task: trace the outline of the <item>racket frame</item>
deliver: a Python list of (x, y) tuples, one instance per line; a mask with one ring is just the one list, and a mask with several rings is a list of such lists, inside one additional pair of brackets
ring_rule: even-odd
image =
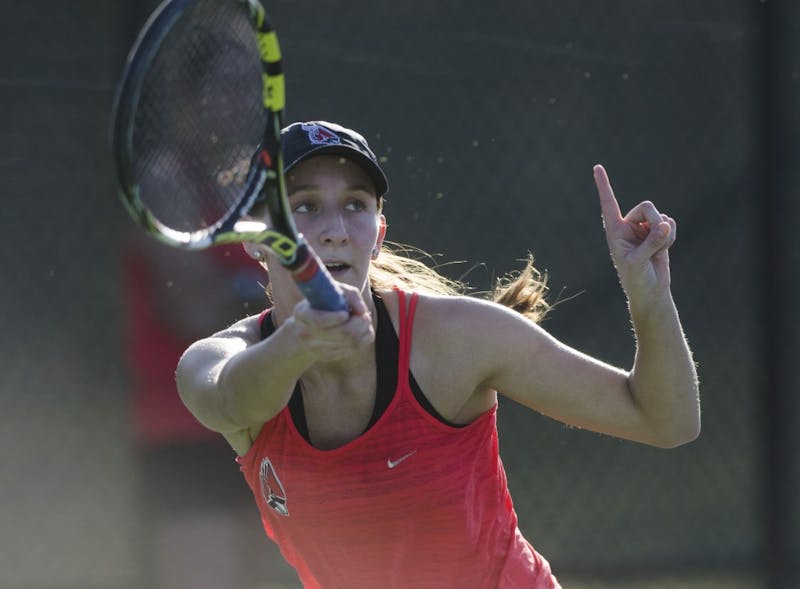
[[(285, 104), (285, 85), (282, 67), (282, 57), (276, 33), (261, 3), (257, 0), (219, 0), (236, 2), (248, 11), (262, 63), (262, 104), (267, 123), (262, 141), (251, 161), (241, 198), (214, 225), (195, 231), (180, 231), (165, 225), (146, 206), (134, 177), (131, 162), (133, 150), (134, 120), (144, 78), (163, 41), (186, 9), (196, 0), (165, 0), (150, 16), (130, 51), (114, 101), (112, 131), (112, 143), (117, 172), (120, 198), (131, 217), (151, 236), (170, 246), (191, 250), (203, 250), (215, 245), (242, 242), (264, 243), (275, 254), (282, 265), (288, 269), (301, 291), (314, 308), (329, 310), (347, 310), (341, 289), (296, 228), (289, 206), (285, 182), (280, 138)], [(272, 226), (245, 216), (261, 201), (266, 205)]]

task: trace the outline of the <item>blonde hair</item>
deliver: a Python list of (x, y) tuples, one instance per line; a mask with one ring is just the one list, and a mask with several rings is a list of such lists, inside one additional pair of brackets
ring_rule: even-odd
[[(372, 262), (369, 274), (370, 287), (374, 290), (388, 290), (394, 288), (425, 293), (451, 296), (469, 294), (471, 289), (465, 282), (448, 278), (439, 272), (435, 266), (429, 265), (434, 261), (433, 257), (418, 249), (410, 246), (390, 243), (384, 243), (377, 258)], [(545, 297), (548, 291), (546, 274), (542, 274), (535, 268), (533, 255), (529, 253), (522, 270), (509, 273), (497, 279), (491, 291), (487, 293), (476, 293), (497, 303), (513, 309), (534, 322), (540, 322), (551, 308)]]

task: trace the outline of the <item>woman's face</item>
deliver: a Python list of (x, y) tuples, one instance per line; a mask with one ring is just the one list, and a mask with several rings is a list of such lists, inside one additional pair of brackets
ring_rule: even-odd
[[(385, 232), (385, 220), (378, 210), (378, 201), (372, 181), (360, 166), (345, 158), (335, 155), (322, 155), (300, 162), (287, 175), (286, 181), (289, 202), (297, 228), (320, 258), (334, 279), (353, 286), (366, 293), (368, 286), (368, 274), (373, 251), (381, 245)], [(277, 286), (274, 279), (278, 277), (272, 271), (273, 289)], [(269, 266), (274, 271), (276, 263)]]

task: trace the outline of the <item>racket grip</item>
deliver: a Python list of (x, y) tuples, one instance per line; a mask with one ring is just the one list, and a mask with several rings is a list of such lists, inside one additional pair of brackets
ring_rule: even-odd
[(299, 263), (296, 268), (291, 270), (294, 280), (298, 287), (314, 309), (330, 311), (348, 310), (348, 306), (341, 289), (331, 276), (314, 252), (304, 242), (300, 242), (298, 246), (297, 259)]

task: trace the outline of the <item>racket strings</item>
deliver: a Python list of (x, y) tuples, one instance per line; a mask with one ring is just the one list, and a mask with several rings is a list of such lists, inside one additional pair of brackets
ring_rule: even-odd
[(133, 168), (142, 201), (164, 225), (180, 231), (195, 231), (209, 228), (225, 218), (241, 199), (250, 159), (261, 138), (265, 120), (261, 98), (262, 90), (261, 67), (256, 40), (246, 9), (237, 1), (197, 0), (181, 15), (163, 39), (143, 81), (133, 127)]

